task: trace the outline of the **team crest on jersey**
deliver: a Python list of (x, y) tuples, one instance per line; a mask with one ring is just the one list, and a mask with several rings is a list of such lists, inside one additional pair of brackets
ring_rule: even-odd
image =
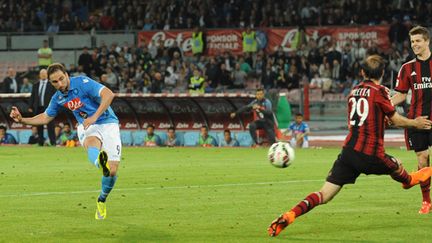
[(64, 107), (72, 111), (74, 111), (80, 108), (84, 105), (78, 97), (76, 98), (75, 98), (69, 101), (64, 104)]

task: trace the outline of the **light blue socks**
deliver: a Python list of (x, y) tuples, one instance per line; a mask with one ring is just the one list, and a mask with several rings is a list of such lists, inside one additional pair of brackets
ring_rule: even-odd
[(98, 198), (98, 202), (105, 202), (106, 199), (108, 195), (111, 191), (112, 190), (117, 179), (117, 176), (112, 176), (108, 177), (102, 176), (102, 189), (100, 194)]
[(98, 168), (99, 168), (98, 159), (98, 158), (100, 151), (97, 147), (90, 147), (87, 149), (88, 159), (90, 162), (92, 164)]

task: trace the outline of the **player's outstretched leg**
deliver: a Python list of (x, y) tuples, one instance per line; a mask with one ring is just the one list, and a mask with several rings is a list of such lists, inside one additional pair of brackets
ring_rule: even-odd
[(432, 168), (430, 167), (425, 167), (415, 172), (411, 173), (410, 174), (411, 179), (410, 179), (409, 183), (402, 183), (402, 186), (404, 189), (408, 189), (418, 184), (427, 180), (431, 177), (432, 173)]
[[(117, 165), (116, 167), (114, 163), (112, 169), (114, 170), (108, 170), (108, 176), (102, 176), (101, 185), (101, 191), (97, 201), (97, 209), (95, 214), (95, 218), (98, 219), (105, 219), (107, 214), (106, 211), (106, 200), (109, 194), (113, 188), (117, 179), (116, 171)], [(105, 165), (109, 166), (109, 163), (105, 161)], [(106, 160), (102, 157), (100, 161)]]
[(300, 202), (288, 212), (285, 213), (273, 221), (267, 230), (269, 235), (273, 237), (279, 235), (280, 232), (290, 224), (294, 222), (295, 218), (300, 216), (306, 213), (312, 209), (316, 206), (320, 205), (322, 202), (323, 196), (321, 192), (315, 192), (308, 195), (305, 199)]

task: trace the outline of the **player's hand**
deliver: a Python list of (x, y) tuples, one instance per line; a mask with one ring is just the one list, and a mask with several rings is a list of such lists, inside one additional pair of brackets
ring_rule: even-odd
[(384, 118), (384, 123), (386, 127), (389, 127), (394, 124), (392, 122), (386, 115)]
[(91, 125), (95, 123), (97, 119), (98, 118), (96, 118), (92, 116), (87, 118), (86, 118), (83, 123), (83, 126), (85, 130)]
[(431, 129), (432, 125), (432, 121), (427, 119), (429, 117), (427, 116), (418, 116), (420, 117), (416, 117), (415, 120), (417, 124), (416, 127), (418, 129), (426, 130)]
[(234, 112), (230, 114), (230, 117), (233, 118), (236, 116), (236, 112), (235, 114)]
[(252, 107), (254, 110), (257, 109), (261, 108), (260, 107), (258, 104), (254, 104)]
[(31, 113), (33, 113), (33, 109), (32, 108), (28, 108), (28, 111)]
[(10, 117), (16, 122), (21, 123), (22, 120), (22, 116), (17, 107), (13, 106), (10, 113)]

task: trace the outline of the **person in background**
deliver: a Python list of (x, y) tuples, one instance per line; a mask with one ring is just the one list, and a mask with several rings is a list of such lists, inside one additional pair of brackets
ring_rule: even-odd
[(37, 144), (39, 140), (39, 136), (37, 126), (32, 126), (31, 130), (32, 134), (29, 138), (28, 143), (29, 144)]
[(198, 145), (202, 147), (213, 147), (217, 146), (217, 144), (216, 139), (208, 134), (208, 129), (206, 126), (202, 126), (201, 129), (200, 135), (198, 141)]
[(180, 142), (176, 135), (174, 127), (169, 127), (167, 131), (167, 139), (165, 143), (166, 146), (170, 147), (181, 146)]
[(204, 51), (205, 46), (205, 42), (206, 38), (201, 29), (197, 26), (196, 26), (193, 31), (192, 36), (192, 40), (191, 44), (192, 48), (192, 52), (194, 56), (198, 56), (198, 57), (202, 55)]
[(193, 76), (191, 77), (190, 78), (188, 87), (190, 95), (191, 94), (204, 94), (206, 86), (204, 77), (201, 76), (201, 73), (199, 69), (195, 69), (193, 72)]
[(252, 110), (255, 114), (255, 120), (249, 124), (249, 132), (255, 143), (258, 147), (260, 144), (257, 138), (257, 132), (256, 134), (257, 129), (264, 129), (268, 137), (270, 145), (275, 142), (275, 138), (274, 121), (271, 100), (264, 98), (264, 89), (260, 88), (256, 90), (256, 99), (247, 105), (242, 107), (235, 112), (231, 113), (229, 117), (233, 118), (245, 111)]
[(4, 125), (0, 125), (0, 144), (17, 144), (15, 137), (12, 134), (8, 133), (7, 134), (7, 129)]
[(0, 92), (1, 93), (17, 93), (20, 91), (19, 84), (16, 78), (16, 73), (15, 69), (11, 68), (8, 68), (7, 72), (7, 76), (4, 78)]
[(67, 122), (66, 124), (64, 124), (60, 138), (61, 144), (62, 145), (66, 147), (76, 147), (77, 135), (74, 131), (72, 131), (70, 126)]
[(144, 146), (152, 147), (161, 146), (161, 141), (160, 137), (156, 134), (154, 132), (154, 128), (155, 128), (153, 124), (149, 124), (146, 129), (147, 130), (147, 134), (145, 138), (144, 139)]
[[(42, 69), (39, 73), (39, 82), (35, 83), (32, 88), (31, 95), (29, 101), (29, 107), (28, 111), (36, 115), (43, 113), (47, 108), (50, 102), (52, 97), (56, 91), (54, 87), (48, 80), (48, 75), (46, 69)], [(53, 120), (47, 124), (47, 131), (51, 146), (55, 144), (55, 140), (54, 127), (55, 125)], [(43, 146), (44, 144), (43, 134), (44, 126), (38, 126), (39, 138), (39, 143), (38, 141), (39, 146)]]
[(32, 82), (31, 84), (28, 78), (23, 78), (23, 82), (20, 88), (20, 93), (31, 93), (33, 85)]
[(39, 69), (46, 69), (52, 62), (52, 50), (49, 46), (48, 40), (44, 40), (43, 43), (43, 47), (39, 48), (38, 51), (38, 61)]
[(295, 122), (291, 123), (291, 124), (288, 129), (288, 136), (292, 136), (290, 142), (292, 147), (303, 148), (308, 148), (309, 146), (308, 140), (308, 136), (310, 133), (310, 129), (308, 125), (308, 124), (303, 121), (303, 116), (300, 112), (295, 115)]
[(239, 142), (234, 138), (232, 138), (231, 133), (229, 129), (225, 129), (227, 130), (224, 130), (224, 139), (220, 142), (219, 147), (237, 147), (239, 146)]

